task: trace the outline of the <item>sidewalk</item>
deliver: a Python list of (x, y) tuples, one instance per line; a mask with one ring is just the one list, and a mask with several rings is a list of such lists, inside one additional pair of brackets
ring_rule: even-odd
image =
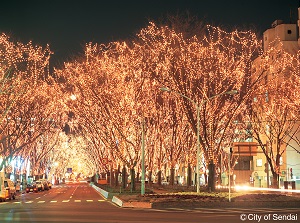
[(292, 193), (284, 194), (266, 193), (246, 194), (243, 196), (232, 198), (229, 202), (229, 199), (216, 196), (215, 197), (192, 195), (187, 195), (173, 194), (166, 190), (160, 189), (154, 190), (154, 194), (144, 195), (146, 196), (136, 195), (118, 195), (110, 196), (108, 192), (94, 185), (92, 185), (96, 190), (102, 194), (105, 198), (111, 200), (115, 204), (120, 207), (125, 208), (152, 208), (156, 209), (177, 208), (184, 209), (207, 208), (300, 208), (300, 194), (290, 194)]

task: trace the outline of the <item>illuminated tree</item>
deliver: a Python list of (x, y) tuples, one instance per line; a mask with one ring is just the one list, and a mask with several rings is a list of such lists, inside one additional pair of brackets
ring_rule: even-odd
[(252, 135), (259, 144), (266, 157), (272, 176), (272, 186), (278, 188), (279, 186), (279, 178), (281, 171), (280, 169), (282, 156), (286, 151), (287, 146), (291, 146), (297, 151), (295, 147), (292, 146), (291, 142), (296, 142), (296, 144), (300, 145), (297, 138), (300, 132), (298, 97), (299, 81), (299, 75), (298, 77), (299, 67), (296, 58), (283, 50), (270, 47), (266, 53), (260, 58), (259, 62), (260, 66), (265, 63), (268, 64), (267, 76), (266, 77), (263, 85), (257, 89), (257, 93), (253, 99), (251, 105), (249, 121), (248, 122), (251, 126)]
[[(77, 100), (66, 102), (70, 117), (67, 124), (72, 129), (82, 133), (92, 148), (89, 153), (98, 169), (108, 170), (110, 165), (115, 169), (124, 166), (130, 169), (132, 190), (134, 187), (135, 171), (140, 170), (141, 158), (141, 123), (146, 122), (146, 164), (150, 177), (152, 170), (160, 171), (167, 161), (172, 169), (177, 160), (187, 160), (189, 164), (195, 165), (196, 160), (195, 147), (191, 145), (196, 141), (190, 134), (190, 128), (197, 134), (197, 122), (196, 107), (200, 112), (200, 142), (205, 168), (209, 170), (208, 186), (214, 191), (215, 170), (225, 161), (221, 159), (224, 148), (231, 146), (235, 137), (236, 121), (248, 121), (248, 111), (252, 99), (265, 85), (264, 80), (274, 65), (270, 62), (271, 54), (262, 54), (261, 43), (252, 31), (237, 31), (227, 32), (217, 27), (208, 26), (204, 29), (200, 27), (198, 32), (190, 32), (188, 27), (179, 29), (174, 22), (169, 26), (158, 26), (153, 23), (140, 31), (136, 38), (131, 41), (110, 43), (106, 45), (96, 44), (86, 44), (85, 57), (66, 64), (62, 70), (55, 70), (66, 95), (75, 95)], [(159, 92), (159, 88), (164, 86), (186, 97), (167, 95)], [(285, 69), (290, 63), (286, 60), (278, 65), (280, 69)], [(230, 95), (225, 93), (238, 89), (239, 95)], [(258, 56), (261, 60), (258, 67), (253, 63)], [(109, 164), (102, 162), (104, 158), (115, 161)], [(126, 182), (124, 169), (123, 175), (123, 187)]]
[[(223, 141), (226, 140), (228, 127), (233, 119), (239, 111), (239, 109), (250, 96), (263, 76), (261, 75), (256, 76), (256, 80), (251, 82), (251, 67), (253, 59), (260, 54), (260, 43), (254, 33), (234, 31), (229, 33), (215, 27), (208, 26), (206, 32), (203, 32), (202, 39), (195, 37), (185, 39), (181, 33), (178, 33), (167, 27), (158, 27), (153, 23), (140, 32), (139, 36), (143, 41), (148, 54), (147, 55), (152, 66), (153, 75), (165, 86), (190, 98), (196, 102), (200, 107), (200, 140), (205, 160), (206, 165), (212, 164), (210, 171), (212, 180), (214, 177), (214, 169), (213, 165), (218, 163), (217, 159), (223, 148), (221, 146)], [(185, 98), (182, 98), (181, 104), (185, 112), (185, 114), (195, 133), (197, 132), (195, 105)], [(233, 97), (224, 93), (235, 89), (240, 91), (239, 95)], [(211, 182), (209, 186), (213, 189), (215, 185)], [(212, 97), (213, 99), (207, 100)]]
[[(35, 92), (31, 89), (36, 87), (38, 82), (45, 80), (49, 73), (48, 65), (51, 52), (48, 46), (44, 48), (37, 46), (33, 46), (31, 42), (24, 44), (11, 41), (7, 35), (2, 34), (0, 38), (0, 69), (3, 86), (1, 97), (1, 106), (0, 106), (2, 117), (0, 130), (1, 136), (1, 147), (0, 154), (3, 158), (0, 169), (24, 148), (37, 139), (38, 135), (32, 135), (33, 122), (39, 123), (42, 120), (34, 114), (35, 108), (39, 106), (39, 102), (35, 96)], [(29, 104), (34, 101), (35, 105)]]

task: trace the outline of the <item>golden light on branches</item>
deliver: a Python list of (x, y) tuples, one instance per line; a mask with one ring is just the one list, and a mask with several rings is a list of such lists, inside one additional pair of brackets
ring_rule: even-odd
[[(85, 45), (85, 56), (64, 64), (63, 69), (56, 69), (53, 75), (49, 73), (49, 59), (52, 53), (48, 47), (34, 46), (31, 42), (24, 44), (12, 41), (4, 33), (0, 37), (0, 71), (2, 79), (1, 110), (3, 118), (9, 117), (13, 120), (24, 120), (24, 131), (30, 130), (31, 117), (35, 119), (34, 130), (36, 137), (49, 130), (42, 122), (51, 118), (57, 121), (58, 129), (65, 125), (67, 129), (66, 133), (75, 138), (80, 136), (89, 148), (87, 152), (82, 153), (96, 168), (106, 170), (123, 166), (133, 169), (139, 169), (141, 160), (141, 124), (144, 119), (146, 123), (146, 158), (149, 171), (159, 171), (166, 165), (172, 167), (183, 160), (195, 165), (196, 161), (194, 144), (197, 140), (190, 134), (197, 131), (195, 105), (199, 106), (200, 114), (200, 139), (205, 165), (211, 162), (218, 165), (223, 148), (230, 146), (235, 136), (233, 122), (237, 120), (249, 122), (250, 116), (251, 100), (258, 95), (267, 94), (272, 95), (272, 106), (256, 107), (257, 111), (264, 111), (265, 117), (279, 116), (280, 109), (294, 110), (289, 117), (299, 117), (299, 95), (296, 87), (286, 90), (296, 82), (299, 87), (299, 63), (296, 58), (277, 49), (270, 47), (267, 52), (262, 52), (261, 42), (253, 31), (228, 31), (209, 25), (201, 28), (199, 32), (192, 36), (178, 31), (187, 28), (159, 26), (152, 22), (137, 34), (133, 40), (113, 42), (106, 45), (89, 43)], [(193, 100), (195, 104), (186, 98), (162, 94), (159, 90), (163, 85)], [(240, 94), (233, 96), (224, 93), (233, 90), (238, 90)], [(1, 128), (2, 136), (7, 129), (3, 121)], [(102, 162), (101, 159), (110, 159), (109, 163)], [(21, 140), (26, 141), (27, 136)], [(293, 76), (292, 80), (287, 78)]]

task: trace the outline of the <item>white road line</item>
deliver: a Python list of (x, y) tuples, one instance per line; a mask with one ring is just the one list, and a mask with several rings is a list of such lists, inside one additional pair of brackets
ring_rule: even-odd
[(93, 202), (93, 200), (85, 200), (88, 202)]
[(81, 202), (81, 200), (74, 200), (74, 202)]
[(69, 200), (62, 200), (64, 201), (61, 201), (65, 203), (71, 201)]

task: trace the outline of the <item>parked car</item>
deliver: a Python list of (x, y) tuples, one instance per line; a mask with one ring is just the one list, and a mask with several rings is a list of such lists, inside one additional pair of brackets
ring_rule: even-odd
[(44, 191), (45, 190), (44, 185), (42, 181), (38, 180), (39, 181), (35, 181), (35, 183), (38, 189), (38, 191)]
[(27, 184), (26, 189), (26, 193), (32, 192), (36, 192), (37, 193), (38, 192), (38, 188), (36, 184), (34, 183), (30, 183), (32, 184)]
[(11, 199), (15, 199), (16, 197), (16, 191), (14, 183), (9, 179), (5, 179), (4, 182), (4, 187), (6, 191), (8, 191), (8, 193), (6, 193), (6, 195), (4, 199), (8, 199), (7, 198), (11, 200)]
[(50, 189), (47, 181), (45, 180), (40, 181), (43, 183), (44, 189), (45, 190), (49, 190)]
[(47, 182), (50, 190), (52, 187), (52, 183), (49, 181), (47, 181)]
[(15, 186), (16, 192), (20, 192), (21, 188), (21, 184), (19, 180), (17, 180), (17, 183), (16, 181)]

